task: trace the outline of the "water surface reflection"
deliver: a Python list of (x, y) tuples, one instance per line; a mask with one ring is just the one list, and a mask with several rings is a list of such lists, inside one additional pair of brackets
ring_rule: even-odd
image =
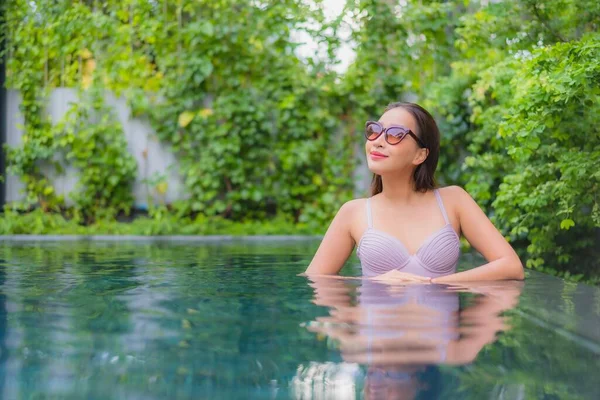
[[(530, 271), (523, 291), (509, 283), (462, 287), (387, 285), (383, 282), (322, 279), (310, 281), (302, 273), (320, 242), (263, 243), (242, 241), (217, 243), (105, 242), (0, 243), (0, 398), (111, 399), (166, 399), (189, 398), (224, 399), (286, 399), (427, 398), (471, 400), (488, 399), (600, 399), (596, 374), (600, 366), (600, 288), (577, 284)], [(480, 263), (464, 257), (464, 269)]]
[[(386, 283), (369, 280), (351, 281), (321, 276), (309, 278), (309, 284), (314, 291), (313, 303), (328, 308), (328, 316), (318, 317), (307, 325), (308, 330), (333, 340), (344, 362), (364, 365), (367, 370), (358, 386), (362, 386), (364, 396), (369, 399), (384, 398), (404, 399), (423, 398), (435, 398), (439, 389), (439, 364), (462, 365), (472, 363), (483, 348), (496, 340), (497, 335), (511, 328), (502, 313), (515, 307), (523, 288), (523, 282), (496, 282), (459, 286)], [(332, 389), (339, 390), (338, 385), (332, 381)], [(459, 297), (460, 292), (467, 293)]]

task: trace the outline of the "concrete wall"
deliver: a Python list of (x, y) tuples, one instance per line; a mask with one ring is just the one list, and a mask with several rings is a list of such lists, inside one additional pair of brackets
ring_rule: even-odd
[[(122, 125), (127, 142), (129, 152), (135, 157), (138, 167), (137, 178), (133, 188), (136, 208), (144, 210), (147, 206), (147, 196), (151, 196), (154, 202), (165, 201), (169, 203), (175, 200), (187, 198), (182, 178), (178, 173), (179, 166), (176, 158), (169, 146), (159, 142), (149, 123), (143, 119), (131, 118), (131, 111), (123, 97), (118, 98), (108, 91), (105, 97), (106, 103), (113, 108), (114, 114)], [(6, 130), (7, 134), (6, 141), (9, 146), (21, 145), (22, 131), (19, 127), (23, 125), (23, 117), (19, 110), (21, 99), (20, 95), (17, 91), (9, 90), (7, 96)], [(59, 121), (69, 109), (70, 103), (78, 101), (76, 91), (69, 88), (58, 88), (51, 91), (45, 111), (54, 123)], [(64, 174), (58, 176), (52, 166), (44, 166), (47, 175), (53, 183), (57, 192), (64, 195), (70, 204), (68, 194), (77, 188), (78, 171), (73, 168), (67, 168)], [(357, 144), (357, 167), (354, 174), (357, 195), (363, 196), (370, 182), (370, 174), (366, 166), (363, 147)], [(24, 186), (17, 176), (7, 175), (6, 180), (6, 203), (24, 199), (22, 191)], [(169, 188), (163, 197), (152, 187), (142, 181), (153, 176), (157, 173), (165, 176)]]
[[(21, 97), (19, 93), (13, 90), (7, 91), (6, 116), (6, 144), (12, 147), (21, 143), (22, 132), (18, 125), (23, 125), (24, 122), (23, 117), (19, 110), (19, 105), (21, 102)], [(24, 186), (18, 178), (12, 175), (8, 174), (5, 178), (5, 201), (10, 202), (22, 199), (23, 196), (20, 193)]]
[[(178, 168), (177, 161), (173, 153), (168, 146), (159, 142), (148, 122), (144, 120), (130, 118), (130, 110), (124, 98), (118, 98), (108, 92), (105, 98), (108, 105), (113, 108), (114, 114), (122, 125), (127, 142), (129, 152), (135, 157), (138, 167), (137, 178), (133, 188), (136, 208), (145, 209), (147, 205), (147, 195), (151, 196), (155, 202), (162, 201), (170, 202), (185, 197), (182, 179), (177, 172)], [(19, 126), (23, 124), (23, 117), (19, 110), (21, 98), (17, 91), (8, 91), (7, 108), (7, 144), (11, 146), (21, 145), (22, 131)], [(45, 111), (54, 123), (59, 121), (69, 109), (70, 103), (78, 101), (76, 91), (68, 88), (58, 88), (51, 92)], [(57, 192), (66, 196), (68, 203), (68, 193), (75, 190), (78, 178), (78, 170), (68, 167), (63, 175), (58, 175), (52, 166), (45, 166), (47, 175), (51, 178)], [(23, 199), (23, 185), (17, 176), (8, 175), (6, 181), (6, 201), (9, 202)], [(160, 195), (156, 190), (143, 182), (147, 178), (152, 177), (155, 173), (164, 174), (168, 183), (168, 190), (164, 196)]]

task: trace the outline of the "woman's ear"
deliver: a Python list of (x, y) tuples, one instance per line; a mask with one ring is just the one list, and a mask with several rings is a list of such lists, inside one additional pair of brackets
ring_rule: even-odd
[(418, 165), (424, 162), (427, 158), (429, 154), (429, 150), (425, 148), (421, 148), (417, 154), (413, 162), (416, 165)]

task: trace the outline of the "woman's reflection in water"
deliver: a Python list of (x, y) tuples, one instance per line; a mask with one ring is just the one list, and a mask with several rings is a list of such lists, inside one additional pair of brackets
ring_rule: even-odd
[[(330, 308), (329, 316), (318, 318), (307, 326), (309, 330), (330, 337), (338, 342), (343, 361), (366, 365), (367, 370), (364, 385), (364, 395), (366, 399), (397, 399), (438, 398), (440, 387), (439, 381), (440, 374), (436, 364), (461, 365), (471, 363), (485, 345), (494, 342), (498, 332), (506, 331), (509, 327), (501, 313), (516, 306), (523, 285), (521, 281), (490, 282), (460, 286), (387, 283), (363, 279), (357, 288), (352, 282), (323, 276), (308, 278), (314, 290), (313, 303)], [(471, 304), (460, 310), (459, 292), (477, 293)]]

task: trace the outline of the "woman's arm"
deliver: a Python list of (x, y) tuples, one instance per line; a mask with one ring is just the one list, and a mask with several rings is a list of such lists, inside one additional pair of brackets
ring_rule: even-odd
[(332, 221), (318, 249), (305, 273), (311, 275), (317, 274), (326, 275), (337, 274), (343, 266), (350, 255), (354, 247), (354, 241), (351, 235), (351, 225), (356, 207), (360, 204), (361, 200), (353, 200), (346, 203), (341, 207)]
[(462, 233), (472, 246), (484, 256), (488, 263), (473, 269), (433, 279), (432, 282), (438, 283), (513, 279), (520, 280), (524, 279), (524, 272), (522, 263), (514, 250), (492, 223), (471, 196), (464, 190), (456, 185), (447, 189), (453, 190), (454, 201)]
[(477, 355), (486, 344), (495, 342), (497, 333), (507, 331), (511, 328), (502, 313), (517, 307), (524, 286), (524, 282), (512, 281), (493, 283), (466, 284), (463, 288), (467, 292), (484, 294), (475, 299), (475, 304), (466, 308), (460, 312), (459, 328), (460, 334), (460, 339), (449, 343), (448, 352), (448, 359), (452, 363), (460, 365), (473, 362)]

